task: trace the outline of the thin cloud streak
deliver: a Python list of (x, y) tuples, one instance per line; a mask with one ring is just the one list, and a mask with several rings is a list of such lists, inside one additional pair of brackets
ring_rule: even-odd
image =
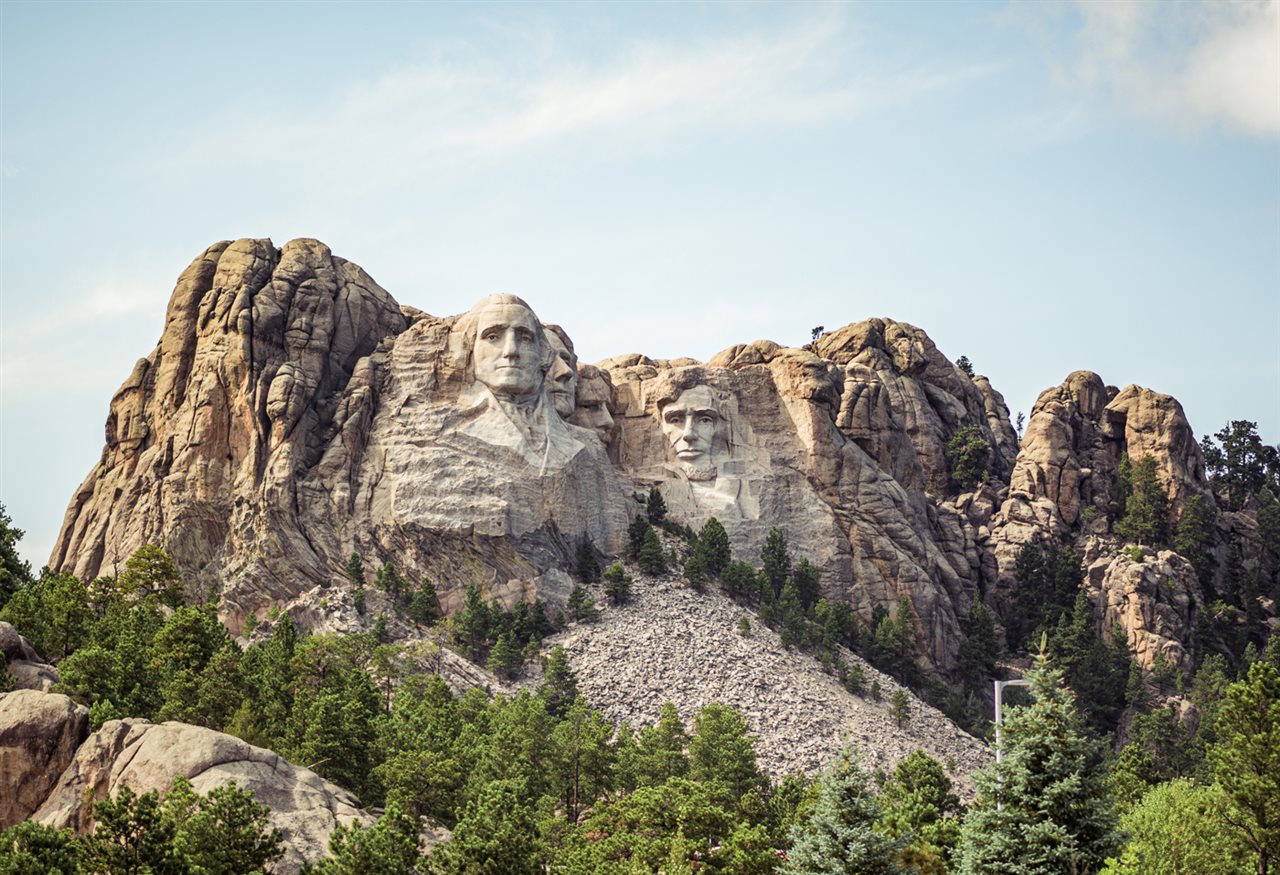
[(838, 18), (805, 22), (777, 36), (751, 34), (698, 43), (635, 43), (612, 63), (593, 67), (544, 64), (534, 74), (504, 70), (498, 60), (461, 62), (455, 48), (448, 63), (395, 71), (351, 89), (329, 108), (317, 107), (303, 120), (256, 116), (227, 120), (194, 135), (192, 146), (176, 159), (175, 172), (216, 163), (266, 160), (313, 166), (324, 178), (338, 182), (360, 178), (365, 185), (400, 183), (413, 176), (440, 175), (482, 162), (494, 162), (570, 139), (596, 135), (624, 137), (628, 147), (652, 148), (688, 132), (709, 128), (806, 126), (972, 84), (1004, 71), (1004, 63), (986, 62), (952, 66), (920, 65), (879, 72), (861, 68), (858, 42)]

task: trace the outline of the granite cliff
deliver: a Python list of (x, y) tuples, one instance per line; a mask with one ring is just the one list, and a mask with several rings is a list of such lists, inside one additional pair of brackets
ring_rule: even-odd
[[(223, 621), (237, 633), (248, 615), (281, 606), (321, 623), (307, 594), (340, 578), (347, 555), (356, 550), (370, 566), (392, 562), (406, 579), (432, 578), (446, 610), (456, 609), (470, 583), (507, 604), (537, 596), (555, 607), (568, 598), (573, 552), (586, 537), (607, 557), (621, 553), (638, 496), (657, 486), (677, 520), (696, 528), (713, 516), (725, 524), (737, 556), (755, 557), (771, 527), (785, 530), (794, 552), (817, 565), (824, 596), (848, 603), (864, 620), (907, 599), (924, 666), (948, 676), (962, 637), (960, 620), (977, 597), (999, 607), (1012, 586), (1012, 566), (1023, 544), (1092, 535), (1094, 564), (1117, 555), (1109, 497), (1120, 456), (1153, 455), (1176, 512), (1189, 496), (1208, 493), (1200, 452), (1177, 400), (1136, 386), (1117, 391), (1090, 372), (1077, 372), (1039, 398), (1020, 443), (1003, 399), (987, 380), (960, 371), (919, 328), (877, 317), (823, 334), (802, 350), (764, 341), (730, 347), (704, 363), (623, 354), (591, 366), (578, 363), (567, 331), (544, 323), (518, 298), (494, 295), (459, 316), (437, 317), (398, 304), (367, 273), (316, 241), (239, 240), (212, 245), (184, 271), (173, 290), (160, 343), (134, 369), (111, 401), (103, 454), (70, 503), (50, 565), (88, 578), (116, 572), (135, 548), (154, 542), (173, 555), (186, 574), (217, 596)], [(952, 476), (947, 447), (962, 432), (986, 443), (989, 453), (981, 483), (960, 485)], [(1147, 633), (1134, 611), (1102, 610), (1098, 617), (1126, 624), (1136, 644)]]

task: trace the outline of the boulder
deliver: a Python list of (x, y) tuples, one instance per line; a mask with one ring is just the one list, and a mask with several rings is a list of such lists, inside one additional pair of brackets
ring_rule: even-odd
[(140, 794), (154, 790), (163, 793), (179, 775), (190, 779), (195, 792), (203, 793), (232, 781), (253, 793), (257, 800), (270, 808), (270, 824), (284, 833), (285, 855), (277, 865), (278, 872), (291, 873), (327, 854), (329, 835), (337, 825), (370, 824), (376, 819), (361, 808), (357, 799), (350, 793), (320, 778), (310, 770), (291, 764), (269, 750), (261, 749), (233, 736), (200, 727), (172, 722), (157, 724), (133, 718), (108, 721), (76, 750), (32, 819), (47, 825), (83, 833), (91, 828), (92, 803), (118, 793), (125, 785)]
[(30, 818), (47, 797), (65, 768), (70, 764), (87, 732), (88, 710), (64, 695), (54, 695), (28, 689), (21, 689), (0, 695), (0, 787), (7, 788), (0, 795), (0, 830)]

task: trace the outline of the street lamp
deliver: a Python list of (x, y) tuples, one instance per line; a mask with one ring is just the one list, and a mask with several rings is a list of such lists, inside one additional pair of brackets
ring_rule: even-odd
[(1029, 681), (1022, 679), (1015, 679), (1011, 680), (994, 680), (994, 716), (996, 751), (996, 763), (1001, 762), (1002, 758), (1001, 729), (1002, 723), (1002, 704), (1004, 688), (1010, 686), (1029, 686)]

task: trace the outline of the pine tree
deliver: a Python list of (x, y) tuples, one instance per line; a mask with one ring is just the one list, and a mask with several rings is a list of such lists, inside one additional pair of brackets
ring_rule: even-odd
[(517, 673), (522, 661), (522, 655), (520, 647), (513, 642), (509, 634), (501, 633), (490, 652), (487, 664), (487, 668), (501, 678), (511, 680)]
[(646, 516), (637, 516), (628, 527), (628, 558), (637, 559), (644, 545), (647, 534), (651, 528)]
[(650, 523), (654, 525), (660, 525), (666, 517), (667, 513), (667, 507), (664, 499), (657, 487), (653, 486), (649, 491), (646, 506), (646, 515)]
[(375, 584), (377, 588), (389, 595), (393, 600), (397, 601), (402, 597), (405, 585), (403, 578), (389, 563), (384, 563), (378, 570), (375, 576)]
[(724, 786), (728, 793), (727, 803), (734, 806), (742, 796), (752, 790), (763, 792), (768, 784), (767, 778), (759, 771), (752, 741), (748, 734), (747, 724), (740, 712), (731, 707), (713, 702), (704, 707), (695, 717), (693, 737), (689, 740), (690, 779), (703, 782), (716, 781)]
[(365, 571), (362, 558), (359, 553), (353, 551), (349, 557), (345, 569), (345, 575), (353, 587), (362, 587), (366, 584)]
[(723, 526), (716, 518), (712, 516), (698, 533), (697, 548), (702, 552), (706, 573), (711, 577), (718, 578), (732, 560), (731, 547), (727, 533)]
[(1216, 545), (1216, 508), (1202, 496), (1194, 495), (1185, 503), (1177, 523), (1172, 544), (1174, 550), (1190, 562), (1196, 570), (1201, 585), (1211, 589), (1215, 568), (1214, 549)]
[(807, 558), (803, 558), (795, 567), (792, 576), (803, 611), (807, 614), (811, 612), (820, 598), (819, 574), (817, 569)]
[(1231, 804), (1223, 816), (1237, 834), (1257, 855), (1257, 874), (1267, 875), (1273, 862), (1280, 861), (1280, 670), (1266, 660), (1259, 660), (1249, 667), (1247, 678), (1230, 685), (1214, 726), (1219, 740), (1207, 751), (1216, 782)]
[(981, 429), (975, 426), (963, 426), (956, 431), (946, 445), (945, 453), (950, 469), (951, 480), (961, 489), (971, 489), (988, 478), (990, 474), (988, 467), (991, 455), (991, 445), (982, 435)]
[(683, 569), (683, 576), (690, 587), (697, 592), (701, 592), (706, 588), (707, 579), (706, 564), (701, 550), (696, 548), (689, 554)]
[(597, 560), (595, 547), (590, 537), (585, 534), (579, 544), (576, 559), (576, 572), (579, 579), (585, 583), (599, 582), (601, 570)]
[(638, 778), (641, 785), (656, 786), (671, 778), (684, 778), (689, 772), (689, 762), (686, 752), (690, 738), (674, 704), (668, 701), (663, 704), (658, 722), (655, 726), (643, 728), (637, 735), (636, 743), (638, 758)]
[(1168, 496), (1158, 479), (1156, 459), (1148, 454), (1142, 457), (1133, 468), (1131, 490), (1125, 502), (1125, 514), (1115, 527), (1116, 533), (1141, 545), (1162, 546), (1167, 542), (1169, 521)]
[(868, 775), (857, 764), (851, 751), (842, 752), (829, 772), (819, 779), (817, 799), (809, 825), (803, 829), (793, 828), (791, 835), (794, 843), (788, 859), (781, 870), (784, 875), (845, 875), (852, 872), (861, 875), (894, 875), (905, 872), (899, 861), (904, 842), (887, 836), (876, 829), (881, 811), (869, 786)]
[(578, 696), (578, 685), (576, 676), (569, 664), (566, 652), (562, 646), (557, 644), (546, 658), (543, 664), (544, 679), (538, 690), (538, 694), (546, 704), (546, 711), (553, 716), (562, 716)]
[(910, 697), (904, 689), (900, 688), (892, 696), (890, 702), (890, 715), (896, 725), (900, 728), (904, 727), (910, 719)]
[(425, 625), (433, 625), (440, 619), (440, 612), (436, 590), (434, 584), (428, 579), (424, 579), (419, 588), (413, 592), (407, 610), (409, 617), (416, 622)]
[(643, 543), (636, 557), (637, 562), (642, 570), (651, 575), (660, 575), (666, 572), (666, 559), (655, 531), (650, 527), (646, 527), (643, 538)]
[(625, 603), (630, 599), (631, 579), (626, 573), (621, 563), (614, 562), (603, 573), (605, 594), (613, 605), (617, 605)]
[(596, 619), (598, 613), (594, 601), (581, 586), (575, 583), (572, 588), (566, 607), (569, 618), (576, 622), (589, 622)]
[(762, 585), (767, 588), (770, 601), (781, 595), (782, 589), (791, 572), (791, 560), (786, 537), (780, 529), (774, 527), (769, 530), (761, 554), (762, 567), (760, 573)]
[(356, 823), (338, 826), (330, 836), (329, 847), (331, 856), (304, 870), (309, 875), (412, 875), (419, 859), (418, 848), (419, 825), (417, 819), (403, 812), (397, 804), (391, 803), (373, 826), (365, 828)]
[(1004, 724), (1002, 761), (976, 775), (977, 800), (967, 815), (962, 828), (958, 872), (963, 875), (1067, 875), (1096, 871), (1121, 844), (1116, 817), (1104, 784), (1100, 745), (1084, 731), (1072, 697), (1059, 671), (1041, 651), (1035, 668), (1027, 674), (1034, 700), (1032, 706), (1010, 708)]
[(721, 580), (729, 596), (735, 599), (745, 599), (754, 597), (757, 593), (758, 587), (755, 570), (750, 564), (742, 561), (733, 561), (721, 572)]
[(489, 608), (485, 604), (477, 587), (473, 584), (468, 586), (462, 611), (454, 619), (455, 639), (471, 659), (478, 659), (487, 642), (491, 621)]

